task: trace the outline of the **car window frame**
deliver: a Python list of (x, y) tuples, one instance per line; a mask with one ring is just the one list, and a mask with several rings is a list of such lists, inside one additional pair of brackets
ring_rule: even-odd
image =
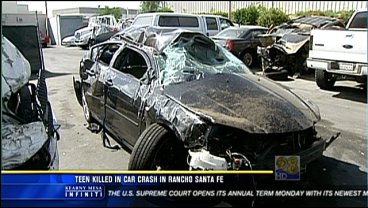
[[(99, 49), (98, 48), (98, 52), (97, 56), (99, 57), (97, 57), (95, 62), (96, 62), (105, 66), (110, 66), (114, 59), (115, 54), (120, 50), (121, 44), (119, 48), (119, 49), (116, 50), (113, 55), (111, 59), (109, 64), (104, 63), (106, 62), (101, 62), (100, 59), (101, 56), (106, 49), (107, 51), (107, 47), (109, 47), (109, 45), (116, 44), (120, 44), (122, 43), (113, 42), (110, 42), (106, 43), (102, 45), (99, 46), (103, 46)], [(101, 50), (102, 48), (102, 52)]]
[[(219, 29), (219, 25), (217, 21), (216, 17), (205, 17), (205, 21), (206, 27), (208, 31), (218, 31)], [(216, 25), (216, 26), (215, 30), (214, 28), (209, 28), (209, 26), (208, 19), (212, 19)]]
[[(175, 15), (159, 15), (157, 21), (157, 25), (160, 27), (170, 27), (187, 28), (199, 28), (201, 27), (200, 20), (198, 17), (193, 16)], [(176, 20), (177, 24), (178, 25), (160, 25), (160, 20), (161, 22), (162, 18), (172, 18)], [(197, 20), (196, 21), (196, 25), (182, 25), (180, 20), (185, 18), (189, 18)]]
[[(154, 16), (152, 15), (149, 15), (145, 16), (137, 16), (133, 23), (131, 24), (134, 25), (142, 26), (145, 25), (152, 25), (153, 19), (154, 21)], [(150, 19), (149, 23), (147, 24), (136, 24), (137, 20), (141, 19), (145, 19), (144, 18)]]
[[(115, 53), (113, 58), (110, 63), (109, 69), (115, 72), (121, 73), (121, 74), (132, 77), (137, 80), (139, 81), (142, 80), (142, 79), (152, 67), (151, 61), (149, 55), (145, 52), (142, 50), (137, 48), (132, 45), (126, 44), (123, 45), (125, 46), (121, 46)], [(113, 67), (115, 62), (116, 62), (118, 57), (126, 48), (134, 51), (140, 54), (144, 59), (147, 65), (147, 69), (143, 76), (140, 78), (138, 78), (129, 73), (126, 73), (119, 70)]]
[[(226, 29), (230, 27), (233, 27), (235, 25), (228, 19), (220, 17), (219, 20), (219, 24), (220, 22), (219, 26), (221, 31)], [(228, 24), (229, 26), (225, 28), (224, 28), (221, 26), (223, 21), (227, 22), (225, 23), (230, 23)]]
[(267, 31), (268, 30), (256, 29), (251, 31), (252, 37), (254, 39), (259, 39), (259, 37), (256, 37), (254, 34), (258, 32), (258, 34), (256, 35), (265, 34)]
[[(368, 19), (367, 21), (368, 15), (368, 11), (364, 11), (356, 13), (354, 17), (350, 23), (349, 28), (350, 29), (366, 29), (368, 25)], [(367, 24), (364, 26), (366, 27), (360, 27), (362, 25), (357, 24), (358, 21), (362, 21), (363, 20), (363, 23)], [(366, 22), (364, 22), (365, 19)], [(362, 16), (364, 17), (359, 17)], [(357, 27), (358, 25), (359, 27)]]

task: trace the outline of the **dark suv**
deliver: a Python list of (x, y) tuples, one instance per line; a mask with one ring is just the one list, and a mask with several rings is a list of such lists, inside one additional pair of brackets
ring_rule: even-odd
[(315, 124), (320, 118), (318, 107), (309, 101), (302, 99), (273, 81), (253, 74), (249, 70), (242, 62), (228, 51), (201, 33), (178, 30), (164, 31), (160, 29), (148, 27), (140, 27), (121, 34), (112, 40), (93, 46), (80, 63), (80, 79), (74, 79), (75, 92), (82, 107), (87, 121), (99, 125), (104, 132), (132, 151), (128, 169), (150, 170), (155, 169), (183, 169), (222, 170), (247, 168), (260, 169), (274, 167), (275, 155), (299, 155), (302, 166), (320, 157), (331, 141), (327, 142), (316, 134)]

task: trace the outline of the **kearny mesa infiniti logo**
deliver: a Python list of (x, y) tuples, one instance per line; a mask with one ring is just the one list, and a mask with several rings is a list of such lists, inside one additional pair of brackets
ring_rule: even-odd
[(90, 199), (100, 199), (104, 198), (104, 186), (102, 185), (66, 185), (65, 188), (65, 197), (67, 198)]

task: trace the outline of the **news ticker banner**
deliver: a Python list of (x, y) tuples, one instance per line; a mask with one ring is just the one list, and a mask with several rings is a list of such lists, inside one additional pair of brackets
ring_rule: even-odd
[[(247, 201), (251, 201), (256, 198), (265, 200), (288, 197), (302, 199), (308, 198), (312, 199), (326, 197), (344, 197), (366, 199), (368, 195), (367, 186), (357, 187), (321, 187), (313, 189), (304, 189), (298, 186), (295, 181), (280, 182), (275, 180), (273, 171), (118, 171), (36, 171), (2, 171), (1, 177), (2, 181), (1, 190), (2, 206), (57, 206), (141, 206), (166, 205), (177, 200), (185, 200), (189, 204), (198, 200), (213, 200), (217, 199), (224, 200), (234, 199)], [(270, 182), (255, 187), (253, 181), (263, 177), (274, 182), (272, 186)]]

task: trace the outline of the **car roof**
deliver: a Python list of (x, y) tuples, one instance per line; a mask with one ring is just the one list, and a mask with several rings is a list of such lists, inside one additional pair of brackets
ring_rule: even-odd
[(193, 35), (201, 36), (205, 37), (209, 39), (208, 37), (203, 34), (204, 33), (178, 28), (165, 28), (150, 26), (131, 26), (127, 28), (127, 29), (115, 34), (111, 39), (115, 39), (117, 41), (116, 39), (120, 39), (120, 41), (124, 41), (129, 44), (146, 47), (153, 48), (157, 51), (160, 52), (169, 45), (175, 40), (180, 37), (187, 35)]
[(220, 17), (225, 19), (229, 19), (228, 18), (220, 15), (206, 14), (198, 14), (203, 17), (205, 16), (206, 17)]
[(184, 16), (197, 17), (199, 16), (194, 14), (180, 13), (176, 13), (160, 12), (155, 12), (153, 13), (145, 13), (137, 15), (136, 17), (147, 16), (156, 16), (160, 15), (171, 16)]

